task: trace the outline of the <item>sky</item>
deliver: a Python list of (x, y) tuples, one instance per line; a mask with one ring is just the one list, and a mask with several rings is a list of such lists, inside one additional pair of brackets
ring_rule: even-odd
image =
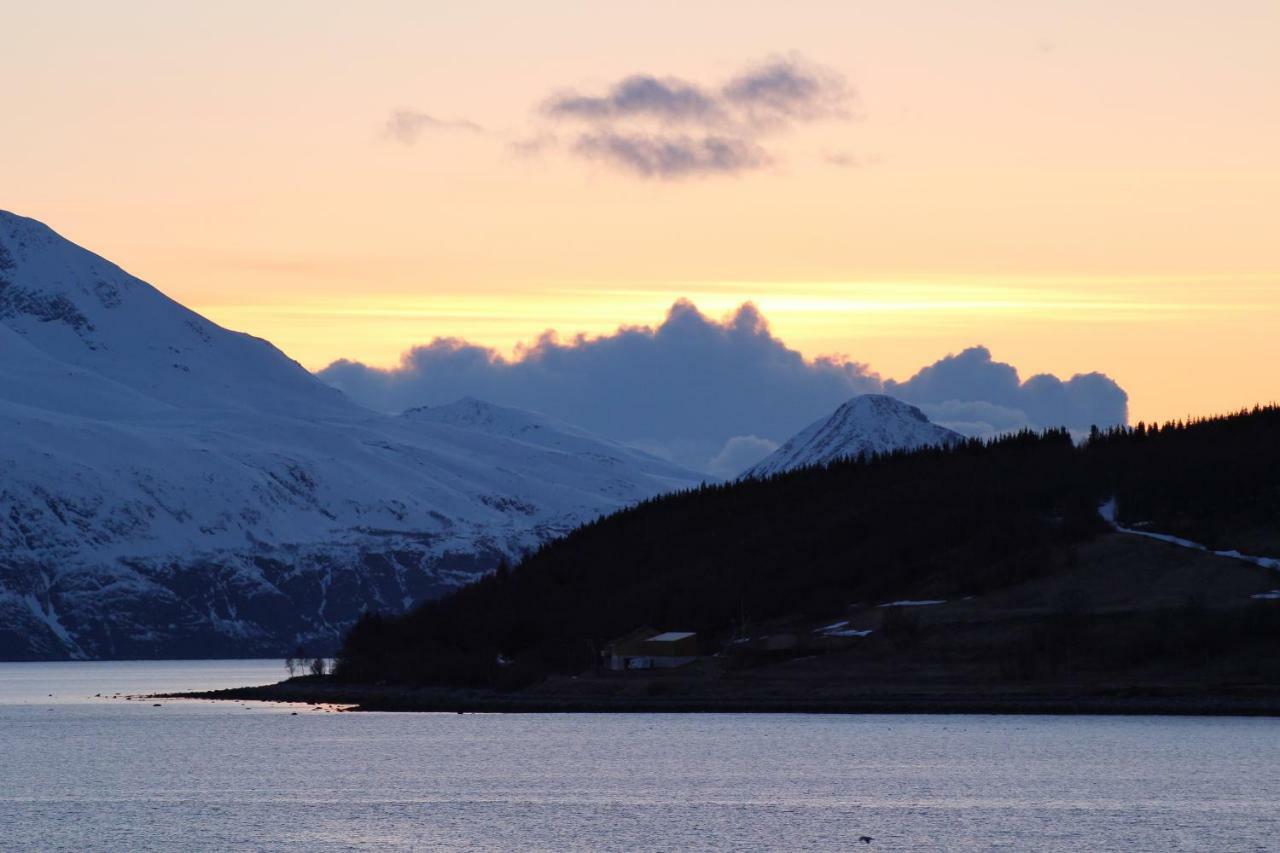
[(1280, 246), (1275, 237), (1280, 198), (1280, 3), (1114, 2), (676, 3), (307, 3), (1, 2), (5, 35), (0, 61), (0, 207), (41, 220), (221, 324), (267, 338), (308, 367), (395, 368), (413, 348), (451, 337), (517, 361), (547, 332), (613, 336), (620, 325), (661, 328), (680, 299), (727, 325), (750, 302), (774, 338), (812, 362), (823, 355), (876, 374), (875, 388), (977, 347), (1026, 376), (1103, 373), (1127, 392), (1129, 419), (1164, 420), (1280, 399)]

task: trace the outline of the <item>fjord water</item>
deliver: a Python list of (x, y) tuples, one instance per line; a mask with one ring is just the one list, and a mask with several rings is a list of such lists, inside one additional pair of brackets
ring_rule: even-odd
[(862, 834), (874, 837), (871, 850), (1280, 850), (1280, 720), (1229, 718), (764, 715), (487, 715), (340, 713), (279, 705), (109, 698), (114, 694), (266, 683), (284, 673), (279, 662), (223, 662), (0, 664), (0, 850), (385, 849), (653, 850), (720, 849), (832, 850), (849, 848)]

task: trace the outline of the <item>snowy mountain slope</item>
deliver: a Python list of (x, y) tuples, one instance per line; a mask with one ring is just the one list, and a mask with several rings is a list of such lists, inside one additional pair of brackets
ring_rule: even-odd
[(490, 441), (505, 441), (525, 454), (545, 454), (547, 459), (562, 459), (565, 463), (610, 469), (635, 464), (665, 468), (671, 464), (641, 450), (605, 440), (584, 430), (540, 413), (495, 405), (472, 398), (465, 398), (448, 405), (411, 409), (401, 416), (415, 423), (427, 423), (454, 430), (461, 441), (466, 434), (482, 434)]
[(661, 492), (696, 485), (699, 475), (544, 417), (471, 401), (389, 417), (356, 406), (264, 341), (220, 328), (36, 222), (0, 212), (0, 658), (276, 655), (303, 643), (322, 651), (366, 608), (397, 610), (474, 578), (497, 563), (598, 515)]
[[(101, 258), (69, 242), (37, 221), (0, 213), (0, 321), (49, 357), (138, 391), (160, 403), (195, 408), (246, 408), (258, 411), (295, 412), (301, 407), (318, 414), (352, 412), (356, 407), (264, 340), (224, 330)], [(74, 394), (67, 394), (55, 403), (61, 411), (79, 412), (79, 402)]]
[(870, 394), (852, 398), (828, 417), (818, 420), (794, 436), (778, 449), (744, 473), (743, 477), (761, 478), (797, 468), (825, 464), (841, 459), (899, 450), (908, 450), (930, 445), (947, 445), (963, 439), (959, 434), (933, 423), (916, 407), (884, 395)]

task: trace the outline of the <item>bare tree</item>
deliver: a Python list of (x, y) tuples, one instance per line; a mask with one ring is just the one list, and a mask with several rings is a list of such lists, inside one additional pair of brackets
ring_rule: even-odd
[(304, 674), (307, 670), (310, 660), (303, 646), (298, 645), (290, 656), (286, 658), (285, 665), (290, 677), (300, 674)]

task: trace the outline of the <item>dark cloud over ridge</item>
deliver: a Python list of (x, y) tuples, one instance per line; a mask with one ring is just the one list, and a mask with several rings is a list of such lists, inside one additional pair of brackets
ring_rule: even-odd
[(1113, 381), (1098, 372), (1063, 380), (1042, 374), (1021, 382), (1014, 367), (994, 361), (984, 347), (975, 347), (939, 360), (904, 382), (884, 381), (864, 365), (844, 358), (807, 359), (772, 334), (764, 317), (749, 302), (721, 321), (708, 318), (688, 301), (678, 301), (658, 327), (631, 326), (601, 337), (579, 336), (563, 341), (550, 332), (508, 358), (489, 348), (454, 339), (438, 339), (405, 353), (399, 366), (386, 371), (343, 359), (320, 371), (319, 376), (364, 405), (387, 412), (447, 403), (466, 396), (544, 412), (609, 437), (643, 447), (689, 466), (726, 476), (727, 466), (752, 463), (751, 455), (782, 441), (858, 393), (883, 392), (914, 402), (938, 421), (967, 434), (982, 435), (1023, 427), (1065, 426), (1079, 431), (1127, 421), (1127, 394)]
[(996, 362), (987, 347), (977, 346), (946, 357), (923, 369), (905, 382), (885, 381), (884, 392), (919, 405), (935, 420), (949, 420), (968, 427), (957, 431), (980, 432), (979, 425), (992, 427), (985, 432), (998, 432), (1025, 426), (1035, 427), (1064, 426), (1081, 432), (1096, 424), (1100, 426), (1127, 422), (1127, 395), (1113, 380), (1101, 373), (1078, 374), (1065, 381), (1049, 374), (1039, 374), (1022, 381), (1013, 365)]

